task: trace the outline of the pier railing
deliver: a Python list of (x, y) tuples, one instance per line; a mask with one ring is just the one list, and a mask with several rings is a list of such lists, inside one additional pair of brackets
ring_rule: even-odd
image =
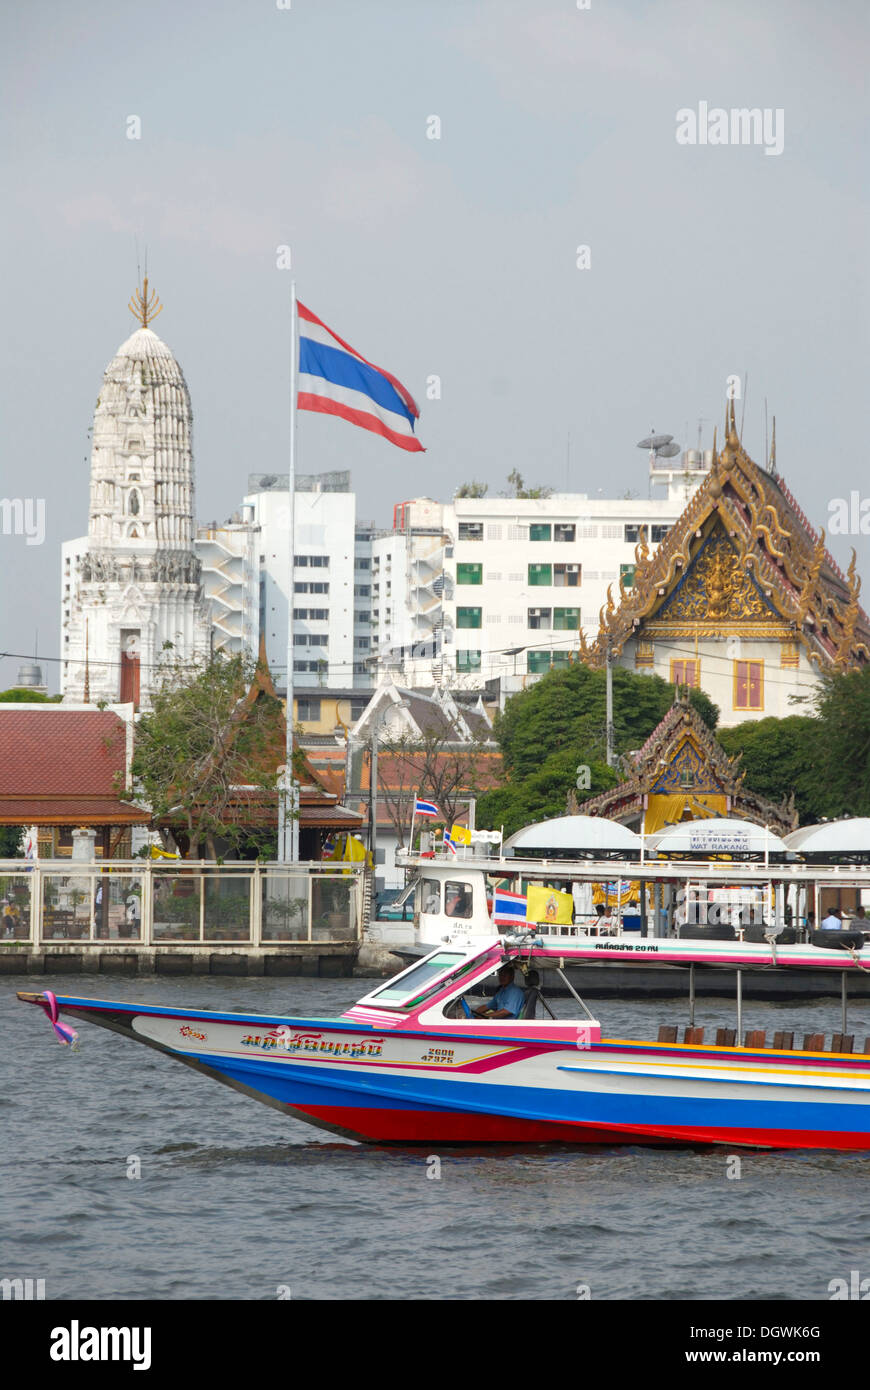
[(136, 944), (150, 946), (265, 947), (295, 942), (344, 943), (360, 940), (363, 921), (363, 869), (349, 865), (333, 868), (318, 862), (289, 865), (240, 862), (118, 860), (87, 862), (64, 860), (21, 861), (0, 859), (0, 944), (20, 942), (37, 946), (65, 941)]

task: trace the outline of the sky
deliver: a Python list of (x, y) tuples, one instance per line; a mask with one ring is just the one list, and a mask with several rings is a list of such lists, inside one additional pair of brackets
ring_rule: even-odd
[[(597, 496), (648, 495), (647, 457), (635, 444), (653, 428), (692, 448), (723, 421), (729, 375), (747, 384), (736, 411), (748, 452), (763, 461), (766, 415), (776, 418), (778, 468), (814, 525), (827, 525), (836, 498), (870, 497), (863, 412), (868, 376), (868, 183), (866, 74), (870, 66), (870, 10), (864, 0), (704, 0), (476, 0), (149, 0), (78, 0), (74, 6), (5, 6), (0, 24), (3, 345), (0, 497), (44, 502), (45, 540), (31, 545), (0, 522), (0, 653), (0, 690), (37, 642), (50, 689), (58, 688), (60, 543), (87, 531), (90, 427), (104, 369), (135, 325), (126, 307), (147, 247), (149, 278), (165, 306), (154, 326), (182, 364), (193, 402), (198, 521), (224, 520), (238, 507), (251, 472), (286, 472), (289, 431), (290, 278), (303, 302), (365, 356), (397, 374), (419, 401), (422, 454), (408, 454), (335, 418), (299, 415), (299, 471), (351, 469), (360, 518), (388, 526), (395, 502), (421, 494), (449, 500), (462, 482), (478, 479), (497, 495), (515, 468), (527, 482)], [(677, 130), (699, 107), (768, 109), (783, 145), (678, 143)], [(870, 536), (830, 535), (830, 550), (845, 569), (853, 544), (869, 585)]]

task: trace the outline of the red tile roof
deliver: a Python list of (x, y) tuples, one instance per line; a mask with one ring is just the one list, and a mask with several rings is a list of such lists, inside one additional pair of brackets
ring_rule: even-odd
[(126, 769), (126, 726), (121, 717), (109, 711), (69, 710), (54, 705), (37, 710), (0, 705), (0, 823), (29, 823), (58, 824), (79, 822), (113, 824), (149, 820), (148, 814), (118, 799)]

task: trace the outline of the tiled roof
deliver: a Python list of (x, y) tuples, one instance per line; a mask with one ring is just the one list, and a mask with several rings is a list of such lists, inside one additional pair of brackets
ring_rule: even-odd
[(12, 705), (0, 707), (0, 798), (15, 797), (71, 796), (79, 798), (108, 797), (116, 799), (118, 791), (116, 775), (123, 777), (126, 764), (126, 725), (116, 714), (108, 711), (66, 710), (57, 706), (39, 710), (21, 710)]
[(112, 797), (60, 797), (30, 798), (0, 795), (0, 824), (25, 825), (101, 825), (144, 824), (150, 821), (150, 813)]

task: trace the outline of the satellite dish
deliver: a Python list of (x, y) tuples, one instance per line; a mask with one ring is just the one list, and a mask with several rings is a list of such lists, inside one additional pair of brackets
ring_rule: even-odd
[(656, 449), (655, 454), (657, 458), (670, 458), (675, 456), (680, 453), (680, 446), (676, 442), (672, 442)]
[(649, 450), (658, 450), (663, 446), (667, 445), (673, 440), (673, 436), (669, 434), (653, 434), (639, 442), (637, 447)]

